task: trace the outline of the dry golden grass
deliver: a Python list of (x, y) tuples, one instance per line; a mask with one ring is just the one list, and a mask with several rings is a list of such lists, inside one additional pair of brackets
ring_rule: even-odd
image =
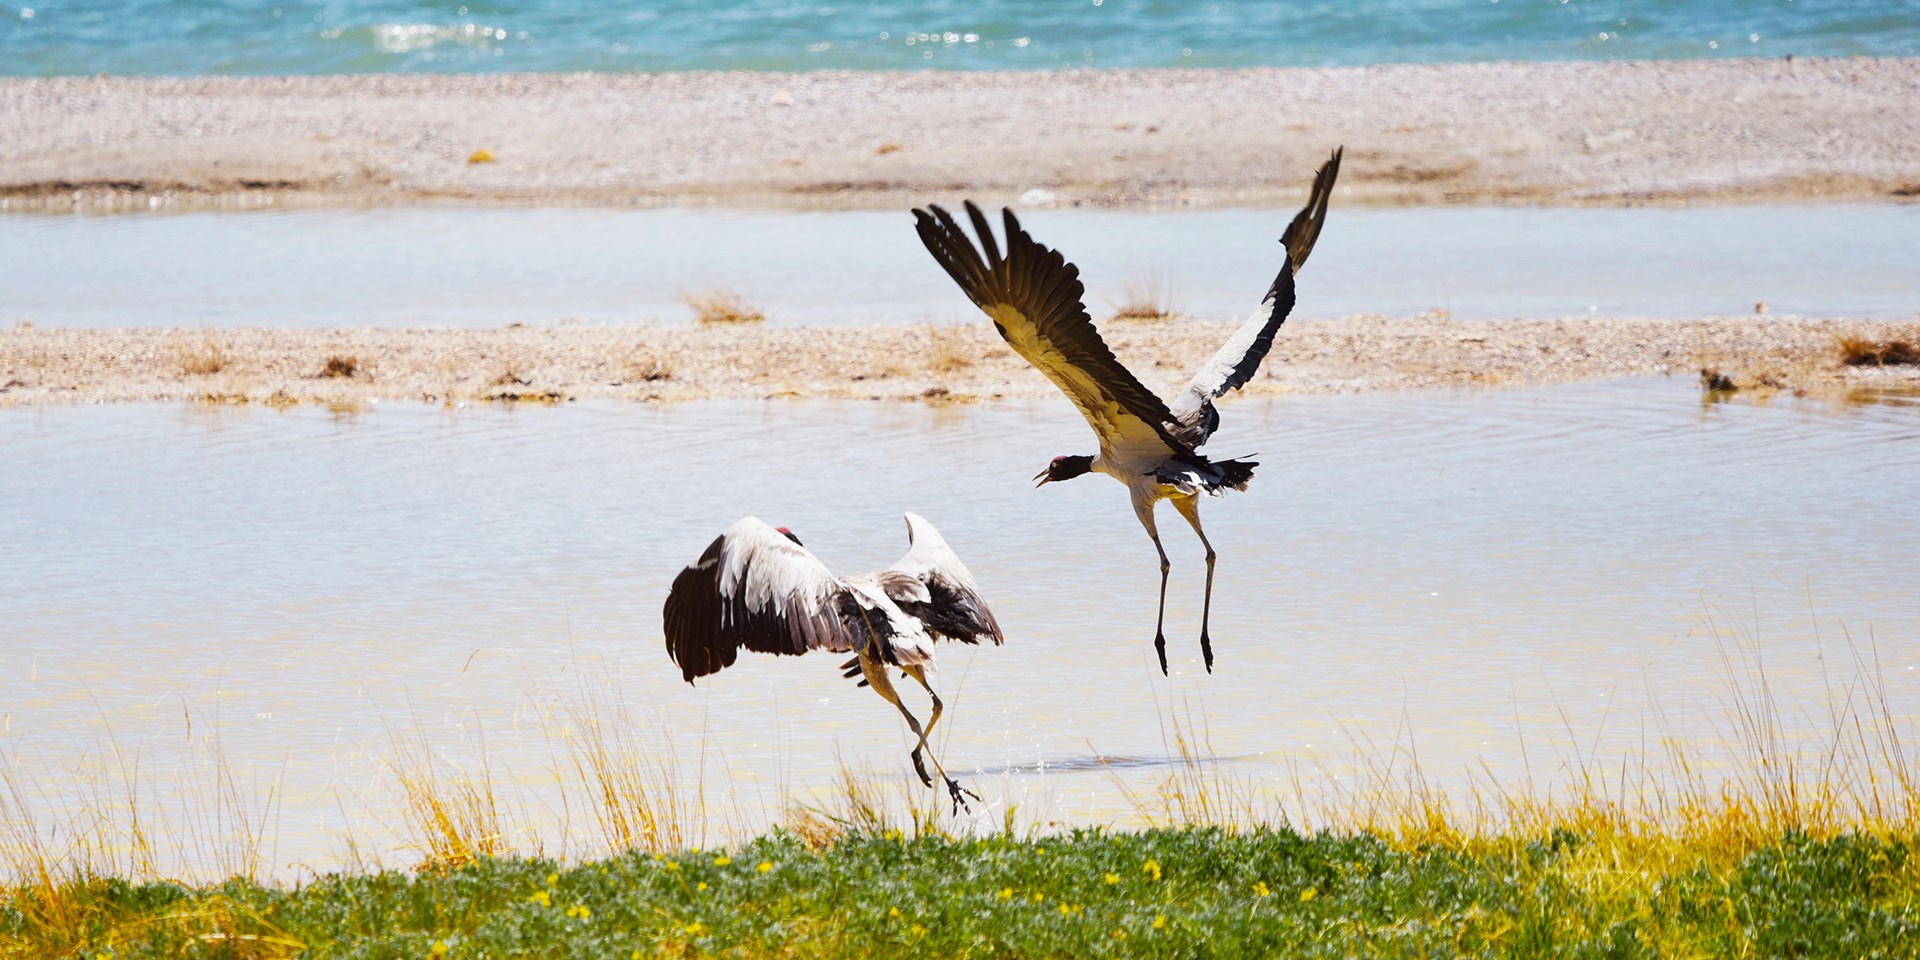
[(1122, 301), (1114, 305), (1113, 320), (1131, 322), (1159, 322), (1173, 319), (1178, 316), (1171, 295), (1164, 280), (1130, 280), (1125, 284)]
[(422, 734), (408, 737), (394, 737), (395, 755), (386, 766), (402, 796), (402, 814), (411, 846), (418, 852), (422, 868), (447, 869), (469, 865), (481, 858), (512, 853), (508, 831), (490, 769), (482, 754), (475, 774), (461, 770), (436, 755)]
[(767, 319), (764, 313), (736, 292), (717, 288), (701, 293), (688, 295), (683, 299), (693, 311), (697, 322), (704, 325), (750, 324), (763, 322)]
[(336, 354), (330, 357), (326, 362), (321, 372), (322, 377), (333, 378), (349, 378), (355, 376), (359, 371), (359, 365), (356, 357)]
[(204, 376), (218, 373), (228, 366), (230, 359), (218, 343), (209, 339), (198, 346), (182, 351), (178, 364), (181, 374), (188, 376)]
[(1849, 366), (1920, 365), (1920, 325), (1916, 325), (1910, 333), (1885, 337), (1871, 337), (1856, 335), (1845, 335), (1835, 338), (1842, 363)]
[(961, 327), (929, 327), (925, 357), (928, 370), (936, 375), (948, 375), (967, 369), (975, 363), (978, 348), (968, 329)]

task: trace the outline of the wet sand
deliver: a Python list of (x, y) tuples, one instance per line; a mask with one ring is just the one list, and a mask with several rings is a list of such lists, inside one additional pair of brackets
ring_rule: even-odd
[[(1055, 389), (981, 322), (948, 327), (776, 328), (737, 326), (370, 329), (97, 329), (17, 327), (0, 332), (0, 406), (153, 401), (285, 404), (552, 402), (607, 398), (657, 402), (802, 397), (945, 403), (1052, 397)], [(1286, 325), (1248, 394), (1329, 393), (1432, 387), (1531, 385), (1649, 375), (1700, 378), (1703, 368), (1719, 372), (1738, 388), (1765, 393), (1920, 389), (1920, 366), (1854, 367), (1842, 363), (1838, 342), (1847, 335), (1920, 341), (1920, 324), (1762, 316), (1673, 320), (1594, 318), (1465, 322), (1425, 313), (1401, 318), (1367, 316)], [(1233, 323), (1175, 320), (1146, 323), (1110, 321), (1102, 326), (1115, 352), (1148, 385), (1168, 396), (1233, 330)]]
[(1499, 202), (1601, 204), (1920, 198), (1920, 59), (1782, 59), (1770, 60), (1389, 65), (1364, 68), (940, 73), (708, 73), (443, 76), (381, 75), (273, 78), (77, 78), (0, 80), (0, 209), (119, 209), (428, 203), (898, 207), (967, 195), (994, 204), (1019, 198), (1075, 205), (1283, 205), (1297, 201), (1313, 168), (1335, 144), (1346, 144), (1342, 202), (1403, 204)]

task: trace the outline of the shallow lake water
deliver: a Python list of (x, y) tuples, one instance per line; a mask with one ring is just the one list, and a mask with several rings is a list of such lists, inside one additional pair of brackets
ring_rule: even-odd
[(42, 811), (98, 801), (103, 768), (133, 758), (142, 787), (165, 799), (215, 761), (251, 796), (272, 796), (275, 870), (335, 864), (348, 834), (379, 850), (399, 822), (394, 755), (421, 744), (470, 773), (481, 758), (534, 832), (579, 828), (586, 814), (541, 797), (571, 768), (563, 744), (584, 709), (625, 708), (636, 743), (697, 770), (722, 821), (775, 820), (784, 797), (822, 797), (843, 763), (890, 783), (908, 780), (905, 727), (882, 700), (838, 677), (835, 657), (754, 657), (691, 687), (661, 647), (660, 606), (670, 580), (731, 520), (748, 513), (792, 528), (837, 571), (883, 567), (905, 550), (903, 509), (931, 518), (980, 578), (1010, 638), (1003, 648), (944, 647), (936, 680), (950, 707), (937, 736), (945, 762), (983, 796), (972, 822), (996, 827), (1010, 804), (1028, 824), (1138, 823), (1121, 786), (1149, 795), (1171, 751), (1169, 717), (1201, 725), (1225, 772), (1293, 799), (1335, 798), (1374, 759), (1454, 783), (1476, 771), (1514, 786), (1564, 784), (1577, 757), (1611, 762), (1669, 737), (1695, 746), (1708, 774), (1729, 727), (1728, 705), (1757, 657), (1788, 724), (1822, 718), (1857, 657), (1877, 656), (1887, 710), (1911, 725), (1920, 710), (1920, 408), (1910, 404), (1702, 404), (1692, 382), (1651, 380), (1537, 389), (1255, 399), (1228, 406), (1215, 453), (1260, 455), (1253, 487), (1202, 507), (1220, 557), (1213, 620), (1218, 672), (1198, 666), (1201, 548), (1169, 510), (1161, 521), (1173, 563), (1167, 607), (1173, 676), (1161, 677), (1151, 647), (1157, 565), (1116, 484), (1097, 476), (1035, 490), (1029, 478), (1054, 454), (1090, 451), (1085, 426), (1065, 403), (935, 407), (870, 403), (769, 402), (452, 409), (407, 403), (342, 410), (143, 405), (39, 408), (0, 415), (0, 633), (4, 761)]
[[(906, 211), (803, 212), (732, 210), (412, 209), (92, 216), (0, 215), (0, 322), (69, 326), (380, 326), (691, 322), (683, 296), (717, 288), (737, 291), (779, 326), (974, 321), (976, 315), (922, 248)], [(1920, 205), (1847, 205), (1624, 209), (1462, 208), (1367, 209), (1336, 206), (1301, 282), (1299, 318), (1447, 309), (1460, 319), (1601, 315), (1690, 317), (1749, 313), (1763, 299), (1774, 313), (1908, 319), (1920, 308), (1920, 289), (1909, 253), (1920, 234)], [(1259, 302), (1277, 268), (1277, 240), (1293, 210), (1102, 211), (1028, 208), (1019, 214), (1031, 233), (1081, 266), (1092, 313), (1103, 317), (1125, 298), (1128, 284), (1158, 289), (1182, 313), (1211, 320), (1245, 315)]]

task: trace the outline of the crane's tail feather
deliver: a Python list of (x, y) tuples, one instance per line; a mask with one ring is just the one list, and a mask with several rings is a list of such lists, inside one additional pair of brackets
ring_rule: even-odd
[(1310, 191), (1309, 200), (1284, 231), (1281, 241), (1285, 246), (1293, 273), (1297, 275), (1315, 244), (1323, 226), (1332, 189), (1338, 174), (1343, 148), (1336, 146), (1329, 160), (1322, 165), (1317, 173)]

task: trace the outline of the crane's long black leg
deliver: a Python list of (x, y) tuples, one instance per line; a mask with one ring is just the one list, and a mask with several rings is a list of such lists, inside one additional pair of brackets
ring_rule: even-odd
[(1160, 578), (1159, 607), (1156, 624), (1155, 646), (1163, 676), (1169, 674), (1164, 633), (1164, 616), (1165, 600), (1170, 564), (1156, 532), (1153, 536), (1153, 542), (1159, 554), (1160, 566)]
[(1163, 676), (1168, 674), (1168, 663), (1165, 648), (1164, 626), (1165, 600), (1170, 563), (1157, 532), (1157, 527), (1153, 515), (1155, 500), (1145, 498), (1137, 489), (1133, 500), (1137, 518), (1154, 543), (1160, 562), (1160, 584), (1159, 607), (1156, 620), (1155, 646)]
[[(886, 674), (886, 666), (863, 650), (859, 659), (865, 678), (874, 691), (896, 707), (902, 714), (919, 744), (924, 744), (925, 736), (922, 726), (900, 699)], [(911, 756), (916, 772), (925, 785), (933, 787), (933, 779), (927, 772), (921, 758), (920, 749), (917, 745)]]
[[(941, 715), (943, 708), (942, 701), (925, 679), (924, 668), (917, 666), (902, 666), (902, 670), (908, 676), (916, 680), (927, 692), (932, 702), (932, 713), (914, 753), (917, 764), (920, 751), (928, 746), (927, 740)], [(968, 806), (964, 797), (971, 797), (976, 800), (980, 799), (979, 795), (963, 787), (946, 773), (937, 756), (933, 756), (935, 769), (944, 781), (953, 803), (953, 812), (958, 813), (961, 808)]]
[(1206, 669), (1210, 674), (1214, 659), (1210, 643), (1209, 630), (1211, 591), (1213, 584), (1216, 553), (1205, 534), (1198, 517), (1196, 498), (1189, 497), (1173, 501), (1176, 507), (1200, 538), (1206, 550), (1207, 571), (1200, 642)]

